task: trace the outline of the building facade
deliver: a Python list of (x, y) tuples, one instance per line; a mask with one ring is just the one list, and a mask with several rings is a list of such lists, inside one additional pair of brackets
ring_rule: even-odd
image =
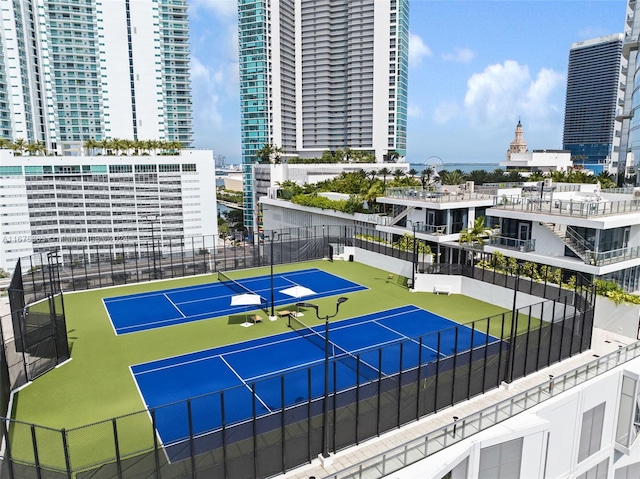
[(635, 115), (635, 111), (638, 106), (640, 98), (635, 86), (635, 82), (640, 79), (637, 58), (638, 54), (640, 29), (640, 17), (637, 13), (639, 7), (635, 0), (629, 0), (627, 5), (622, 53), (623, 57), (623, 70), (626, 79), (621, 80), (622, 100), (618, 102), (618, 107), (616, 111), (616, 120), (621, 123), (620, 136), (620, 145), (615, 155), (617, 166), (618, 184), (623, 185), (628, 172), (628, 165), (634, 165), (636, 169), (640, 158), (640, 142), (638, 134), (638, 119)]
[(623, 78), (621, 68), (623, 37), (621, 33), (571, 44), (569, 55), (563, 135), (563, 149), (570, 151), (574, 164), (583, 166), (597, 174), (608, 169), (607, 165), (611, 163), (614, 141), (619, 140), (613, 133), (621, 127), (616, 122), (616, 107), (621, 94), (619, 85)]
[(255, 227), (254, 215), (257, 199), (252, 171), (258, 150), (267, 144), (283, 148), (285, 157), (319, 158), (323, 152), (350, 149), (372, 153), (380, 163), (393, 152), (402, 157), (406, 154), (406, 138), (408, 59), (408, 0), (356, 1), (349, 2), (330, 0), (319, 2), (314, 0), (267, 2), (263, 0), (238, 0), (239, 24), (242, 159), (244, 179), (245, 226)]
[(28, 142), (41, 142), (48, 152), (63, 155), (79, 155), (86, 140), (112, 139), (177, 141), (187, 148), (192, 146), (192, 114), (189, 57), (189, 33), (187, 13), (187, 0), (56, 0), (0, 0), (0, 123), (0, 137), (13, 140), (22, 139)]
[[(71, 247), (75, 249), (86, 248), (90, 253), (104, 246), (105, 251), (114, 245), (130, 245), (133, 252), (135, 245), (153, 242), (159, 246), (184, 238), (217, 235), (215, 173), (211, 150), (185, 150), (178, 156), (98, 156), (94, 157), (14, 156), (11, 150), (0, 151), (0, 268), (11, 271), (20, 257)], [(62, 256), (63, 263), (71, 259)]]

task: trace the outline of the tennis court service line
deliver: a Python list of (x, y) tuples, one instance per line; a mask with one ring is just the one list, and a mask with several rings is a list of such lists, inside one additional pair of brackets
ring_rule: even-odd
[(235, 370), (226, 360), (223, 355), (219, 355), (220, 359), (229, 369), (242, 383), (256, 398), (265, 408), (267, 411), (272, 412), (272, 409), (267, 406), (267, 405), (253, 389), (249, 385)]
[(176, 310), (180, 313), (183, 318), (186, 318), (186, 316), (178, 307), (169, 297), (165, 292), (164, 295), (164, 296)]

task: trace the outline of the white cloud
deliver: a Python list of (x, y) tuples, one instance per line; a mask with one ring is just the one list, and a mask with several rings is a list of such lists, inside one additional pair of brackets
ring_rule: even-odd
[(432, 55), (431, 49), (424, 43), (421, 37), (413, 33), (410, 33), (409, 38), (409, 62), (410, 66), (414, 67), (419, 65), (424, 57)]
[(528, 67), (510, 59), (501, 64), (487, 66), (483, 72), (474, 74), (469, 79), (467, 83), (467, 91), (464, 102), (466, 113), (472, 126), (480, 128), (497, 128), (512, 124), (517, 117), (524, 117), (529, 121), (541, 124), (555, 116), (562, 109), (552, 103), (552, 94), (562, 83), (564, 77), (560, 74), (548, 69), (541, 70), (533, 81), (530, 75)]
[(446, 61), (450, 61), (462, 63), (467, 63), (471, 61), (475, 57), (475, 53), (471, 49), (467, 48), (456, 48), (453, 53), (447, 53), (442, 55), (442, 58)]
[(422, 111), (419, 105), (417, 105), (414, 103), (410, 103), (408, 104), (407, 113), (408, 117), (416, 118), (420, 118), (423, 116)]
[(460, 113), (460, 106), (455, 102), (443, 101), (437, 105), (434, 111), (433, 119), (435, 123), (440, 124), (444, 124), (457, 117)]

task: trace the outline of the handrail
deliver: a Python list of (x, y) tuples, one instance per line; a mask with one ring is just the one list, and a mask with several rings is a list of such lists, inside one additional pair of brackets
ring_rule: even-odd
[(636, 342), (592, 361), (568, 372), (541, 383), (508, 399), (495, 404), (437, 429), (430, 434), (409, 441), (388, 451), (381, 455), (368, 459), (343, 470), (325, 477), (325, 479), (375, 479), (384, 477), (430, 456), (481, 431), (485, 430), (549, 399), (610, 370), (624, 363), (640, 356), (640, 342)]
[[(588, 243), (586, 239), (570, 228), (567, 228), (565, 234), (565, 238), (569, 238), (569, 240), (575, 242), (576, 246), (579, 248), (576, 252), (584, 255), (588, 248)], [(573, 245), (567, 244), (571, 247)]]

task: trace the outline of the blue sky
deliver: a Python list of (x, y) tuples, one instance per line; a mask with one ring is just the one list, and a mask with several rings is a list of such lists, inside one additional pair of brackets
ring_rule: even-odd
[[(422, 164), (428, 157), (436, 156), (446, 163), (475, 162), (497, 163), (504, 160), (518, 120), (522, 121), (529, 149), (561, 148), (568, 56), (571, 43), (624, 31), (627, 0), (412, 0), (410, 4), (410, 36), (409, 107), (407, 142), (407, 161)], [(226, 156), (228, 163), (240, 163), (240, 107), (238, 75), (237, 4), (235, 0), (189, 0), (191, 39), (195, 147), (209, 149)]]

